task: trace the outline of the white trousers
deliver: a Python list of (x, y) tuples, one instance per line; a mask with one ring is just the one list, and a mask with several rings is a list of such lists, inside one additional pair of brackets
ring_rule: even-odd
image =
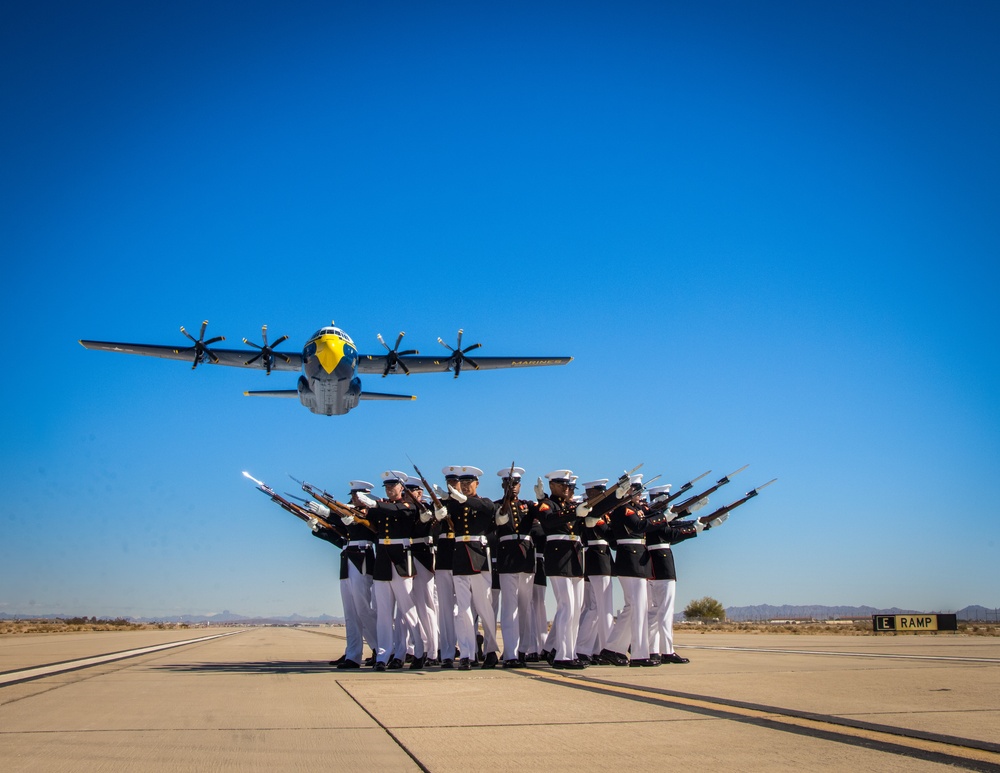
[(424, 636), (421, 624), (411, 597), (412, 587), (412, 578), (399, 576), (393, 565), (392, 570), (392, 579), (388, 581), (374, 581), (373, 586), (377, 610), (376, 638), (378, 645), (376, 651), (376, 660), (385, 663), (392, 657), (403, 659), (406, 653), (406, 634), (401, 637), (402, 645), (400, 649), (399, 639), (394, 644), (393, 629), (395, 607), (399, 607), (404, 626), (410, 630), (416, 656), (424, 655), (423, 644)]
[(340, 581), (341, 598), (344, 610), (347, 641), (345, 657), (359, 664), (363, 663), (363, 642), (367, 642), (373, 652), (376, 648), (376, 617), (372, 602), (372, 577), (359, 571), (352, 561), (348, 560), (348, 577)]
[(581, 654), (596, 655), (606, 648), (614, 621), (613, 588), (611, 576), (592, 576), (585, 584), (583, 612), (581, 616), (577, 647)]
[(649, 580), (649, 612), (648, 616), (650, 652), (665, 655), (672, 654), (674, 650), (673, 639), (673, 625), (675, 610), (676, 580)]
[(550, 644), (555, 653), (555, 660), (572, 660), (576, 658), (576, 647), (585, 584), (582, 577), (549, 576), (547, 580), (553, 591), (556, 601), (556, 610), (552, 625)]
[(435, 587), (438, 605), (439, 647), (442, 659), (449, 659), (453, 658), (457, 644), (455, 625), (457, 611), (456, 606), (454, 582), (452, 570), (437, 569), (435, 573)]
[(434, 573), (419, 562), (415, 561), (416, 574), (413, 580), (413, 590), (412, 597), (425, 634), (424, 650), (428, 657), (436, 658), (439, 647), (438, 611), (435, 587), (436, 582)]
[(649, 659), (649, 639), (647, 585), (648, 581), (644, 578), (619, 576), (618, 579), (622, 589), (625, 603), (614, 624), (607, 648), (613, 652), (625, 654), (631, 646), (631, 659)]
[(455, 622), (456, 634), (461, 657), (474, 660), (476, 656), (476, 631), (474, 623), (474, 614), (478, 615), (482, 624), (484, 639), (484, 654), (497, 651), (496, 628), (496, 619), (493, 612), (491, 596), (491, 573), (487, 571), (468, 575), (454, 575), (454, 583), (457, 611)]
[(531, 604), (534, 573), (511, 573), (500, 575), (501, 616), (500, 621), (503, 646), (503, 660), (517, 659), (519, 650), (525, 652), (529, 636), (529, 620), (531, 613)]
[(532, 591), (531, 613), (529, 619), (529, 630), (528, 641), (524, 646), (524, 652), (529, 653), (539, 653), (546, 648), (546, 640), (548, 632), (548, 621), (546, 607), (546, 597), (547, 587), (533, 584)]

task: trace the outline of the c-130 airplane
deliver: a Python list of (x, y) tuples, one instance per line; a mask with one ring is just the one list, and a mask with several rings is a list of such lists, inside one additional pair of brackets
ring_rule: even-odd
[(181, 325), (180, 330), (192, 343), (187, 346), (179, 346), (79, 340), (84, 348), (190, 361), (194, 370), (199, 364), (221, 365), (262, 369), (270, 376), (271, 371), (302, 371), (296, 389), (246, 391), (244, 395), (287, 398), (296, 397), (313, 413), (328, 416), (345, 414), (357, 406), (360, 400), (414, 400), (416, 396), (363, 391), (359, 374), (398, 374), (452, 372), (456, 379), (465, 366), (477, 370), (562, 365), (570, 362), (573, 357), (469, 357), (468, 353), (480, 347), (478, 342), (462, 349), (463, 330), (459, 330), (455, 348), (437, 339), (451, 353), (444, 357), (420, 356), (417, 350), (398, 351), (404, 334), (400, 332), (393, 347), (389, 347), (379, 333), (377, 337), (387, 353), (370, 355), (360, 354), (351, 337), (335, 324), (319, 328), (307, 341), (301, 354), (276, 352), (274, 348), (289, 338), (286, 334), (269, 345), (267, 338), (267, 324), (262, 327), (263, 346), (243, 339), (252, 349), (218, 349), (213, 344), (226, 339), (220, 336), (204, 340), (208, 321), (202, 322), (200, 336), (196, 339)]

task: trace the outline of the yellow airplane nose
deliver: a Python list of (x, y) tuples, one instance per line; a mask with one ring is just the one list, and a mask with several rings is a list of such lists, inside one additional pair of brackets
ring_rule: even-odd
[(316, 340), (316, 356), (325, 371), (332, 374), (344, 357), (344, 341), (333, 335), (325, 335)]

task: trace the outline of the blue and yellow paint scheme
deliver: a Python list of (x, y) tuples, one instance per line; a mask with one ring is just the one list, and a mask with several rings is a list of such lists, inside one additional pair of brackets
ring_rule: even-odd
[(373, 392), (362, 389), (360, 375), (368, 374), (389, 375), (440, 372), (453, 372), (456, 376), (464, 361), (466, 369), (481, 370), (559, 365), (569, 363), (573, 357), (476, 357), (474, 361), (454, 349), (448, 358), (398, 354), (393, 349), (382, 355), (362, 355), (347, 332), (332, 324), (319, 329), (309, 338), (300, 354), (274, 352), (265, 342), (264, 348), (253, 344), (257, 349), (220, 349), (210, 345), (222, 337), (203, 342), (206, 322), (202, 326), (202, 337), (196, 340), (181, 329), (194, 344), (188, 347), (81, 340), (80, 344), (88, 349), (119, 352), (187, 361), (195, 368), (198, 364), (219, 365), (281, 371), (301, 371), (296, 389), (245, 391), (244, 395), (283, 398), (297, 397), (311, 412), (322, 415), (342, 415), (356, 407), (361, 400), (414, 400), (416, 396)]

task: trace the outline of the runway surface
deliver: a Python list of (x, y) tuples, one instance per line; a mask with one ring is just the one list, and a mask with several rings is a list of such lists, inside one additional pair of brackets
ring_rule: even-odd
[(443, 771), (508, 770), (580, 771), (637, 768), (761, 771), (786, 770), (1000, 770), (1000, 639), (947, 634), (885, 637), (681, 633), (677, 647), (692, 663), (648, 668), (593, 667), (579, 672), (554, 671), (545, 665), (522, 670), (337, 671), (326, 662), (344, 652), (343, 628), (214, 629), (10, 636), (0, 637), (0, 757), (5, 771), (354, 769)]

